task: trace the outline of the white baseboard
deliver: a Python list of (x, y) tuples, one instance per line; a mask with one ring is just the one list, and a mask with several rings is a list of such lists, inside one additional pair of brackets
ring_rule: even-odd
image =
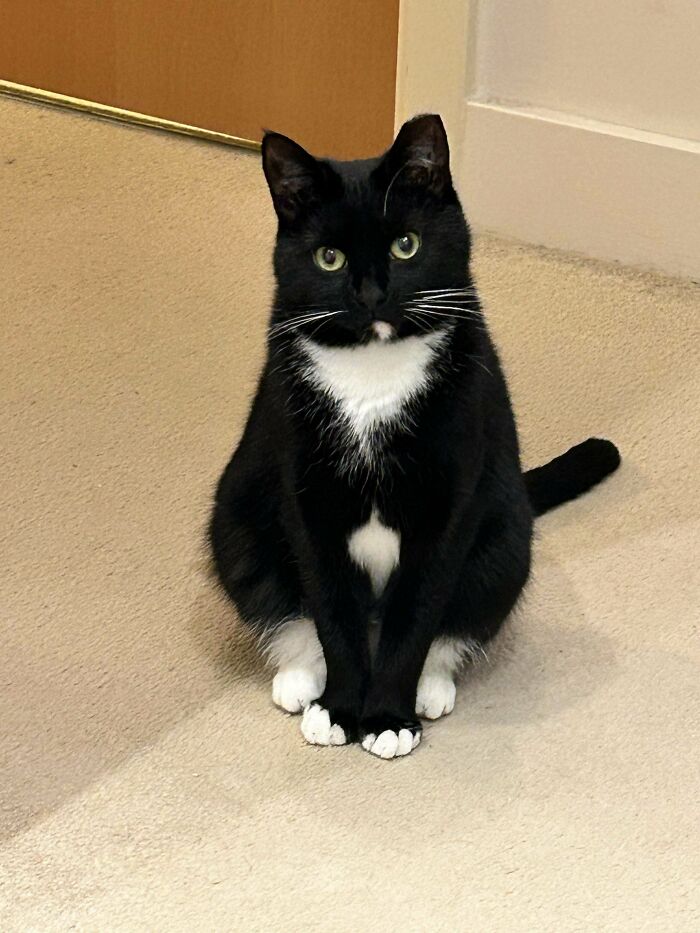
[(661, 135), (555, 112), (469, 101), (466, 105), (465, 134), (455, 178), (472, 226), (531, 242), (569, 250), (599, 258), (659, 269), (670, 274), (700, 279), (700, 142)]

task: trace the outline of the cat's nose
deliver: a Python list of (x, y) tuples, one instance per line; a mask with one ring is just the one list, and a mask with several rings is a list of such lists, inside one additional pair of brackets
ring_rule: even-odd
[(369, 310), (373, 311), (385, 301), (385, 293), (372, 279), (364, 279), (361, 284), (357, 292), (358, 300)]

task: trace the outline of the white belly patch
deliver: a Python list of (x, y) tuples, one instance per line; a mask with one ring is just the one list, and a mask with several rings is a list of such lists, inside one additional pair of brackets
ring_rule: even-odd
[(399, 565), (400, 545), (400, 536), (397, 531), (384, 525), (375, 509), (367, 523), (354, 531), (348, 538), (348, 551), (351, 559), (369, 575), (375, 597), (381, 595), (393, 571)]
[(437, 331), (424, 335), (415, 335), (392, 341), (375, 341), (368, 344), (349, 347), (328, 347), (305, 338), (301, 343), (309, 362), (302, 376), (331, 398), (337, 405), (347, 427), (350, 439), (364, 454), (371, 458), (378, 434), (390, 426), (399, 424), (408, 404), (429, 387), (432, 377), (431, 363), (448, 336), (447, 331)]

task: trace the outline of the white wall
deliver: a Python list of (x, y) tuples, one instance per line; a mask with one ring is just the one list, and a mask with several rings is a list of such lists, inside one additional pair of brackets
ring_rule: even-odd
[(657, 133), (700, 140), (700, 0), (480, 0), (475, 4), (476, 54), (468, 94), (477, 100), (546, 108)]
[(700, 279), (700, 0), (470, 0), (469, 55), (463, 84), (452, 93), (463, 96), (464, 126), (456, 175), (473, 226), (532, 242)]
[(400, 0), (396, 111), (397, 124), (417, 112), (441, 111), (450, 134), (453, 173), (472, 226), (531, 242), (700, 279), (700, 0)]

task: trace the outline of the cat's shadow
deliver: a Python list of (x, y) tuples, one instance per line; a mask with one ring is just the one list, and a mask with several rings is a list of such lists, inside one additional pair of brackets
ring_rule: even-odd
[[(577, 705), (617, 676), (618, 667), (611, 639), (601, 631), (601, 619), (591, 620), (580, 603), (565, 569), (548, 555), (541, 555), (535, 562), (533, 578), (520, 605), (495, 641), (488, 648), (488, 660), (469, 666), (460, 678), (456, 715), (462, 711), (472, 723), (501, 724), (545, 720)], [(212, 574), (207, 571), (205, 583), (193, 606), (189, 635), (215, 670), (222, 685), (248, 682), (251, 689), (268, 691), (272, 673), (261, 656), (255, 639), (238, 620), (234, 609), (218, 588)]]
[(224, 684), (236, 681), (248, 681), (259, 687), (271, 679), (271, 672), (260, 652), (257, 639), (240, 621), (234, 607), (218, 584), (213, 567), (206, 556), (202, 556), (197, 569), (203, 587), (193, 603), (189, 627), (190, 636), (201, 653), (213, 667), (217, 677)]
[(499, 635), (488, 648), (488, 660), (478, 662), (463, 673), (458, 690), (458, 709), (466, 707), (469, 720), (476, 723), (497, 724), (536, 722), (558, 716), (562, 711), (582, 705), (589, 697), (618, 676), (618, 665), (612, 639), (601, 630), (599, 617), (593, 621), (580, 602), (565, 569), (548, 557), (535, 562), (533, 577), (520, 605)]

